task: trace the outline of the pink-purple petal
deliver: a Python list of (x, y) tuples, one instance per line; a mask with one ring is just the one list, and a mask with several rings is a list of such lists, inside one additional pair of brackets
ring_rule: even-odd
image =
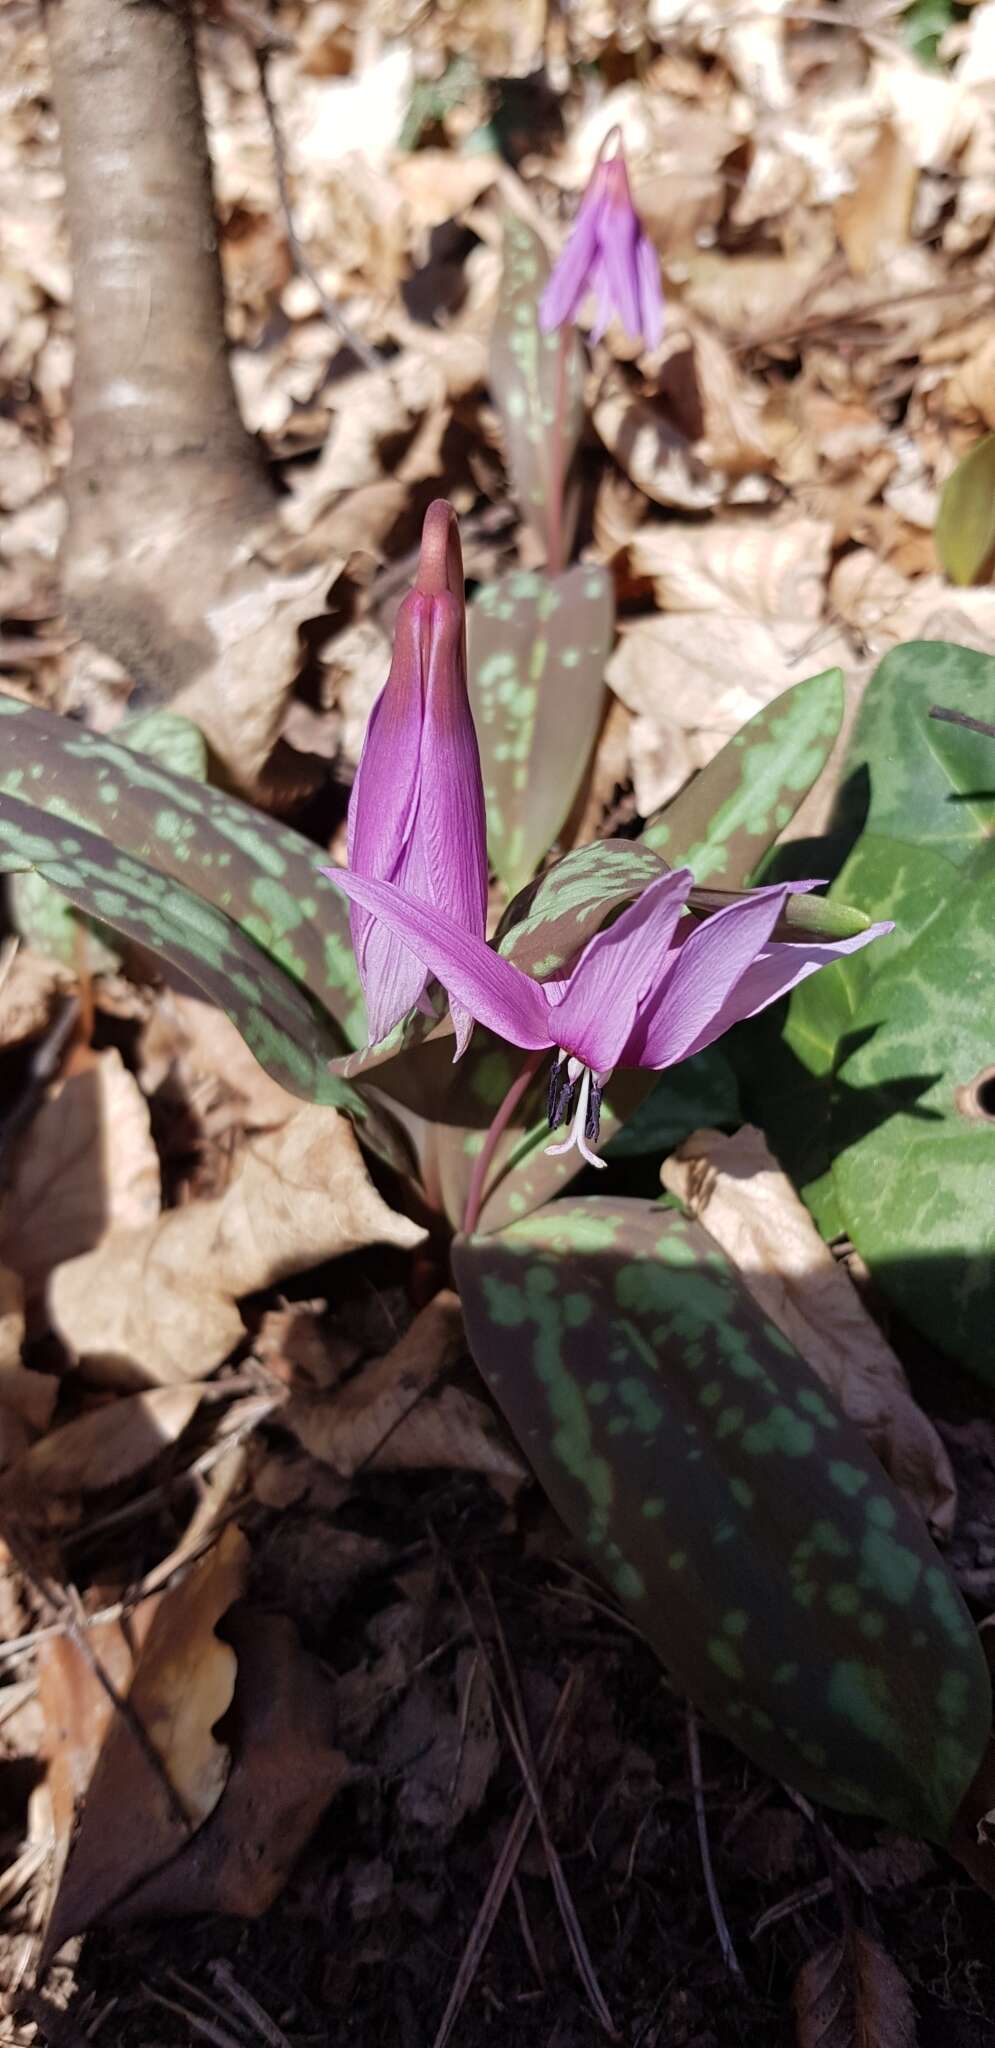
[(691, 870), (683, 869), (664, 874), (647, 886), (607, 929), (595, 933), (577, 960), (564, 993), (550, 1008), (549, 1023), (556, 1044), (573, 1053), (598, 1072), (615, 1067), (629, 1038), (639, 1007), (665, 966), (673, 935), (693, 880)]
[[(840, 959), (858, 951), (873, 940), (886, 935), (895, 928), (892, 922), (882, 922), (855, 936), (835, 942), (774, 941), (748, 966), (724, 1006), (720, 1029), (724, 1031), (736, 1023), (759, 1013), (814, 973)], [(698, 1051), (709, 1038), (689, 1047), (689, 1054)]]
[(540, 329), (545, 333), (574, 319), (589, 287), (589, 273), (598, 248), (598, 202), (589, 192), (583, 201), (565, 245), (550, 274), (540, 300), (538, 318)]
[(626, 1063), (661, 1069), (685, 1058), (724, 1032), (729, 1000), (740, 979), (767, 944), (789, 890), (787, 885), (766, 889), (711, 916), (697, 926), (679, 948), (675, 948), (666, 974), (642, 1007), (624, 1057)]
[(347, 870), (333, 867), (322, 870), (349, 898), (377, 917), (474, 1018), (508, 1041), (530, 1051), (551, 1044), (548, 1022), (548, 1002), (542, 987), (440, 909), (403, 893), (391, 884), (359, 876)]
[(664, 301), (660, 273), (660, 260), (656, 250), (645, 231), (641, 230), (637, 240), (636, 255), (639, 307), (639, 327), (647, 349), (654, 350), (660, 346), (664, 327)]

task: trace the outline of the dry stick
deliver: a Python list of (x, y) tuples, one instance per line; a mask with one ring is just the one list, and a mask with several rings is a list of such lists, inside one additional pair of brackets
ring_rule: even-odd
[(743, 1982), (743, 1974), (737, 1958), (719, 1894), (712, 1865), (705, 1808), (697, 1714), (693, 1704), (688, 1700), (686, 1710), (686, 1728), (694, 1808), (702, 1869), (711, 1913), (724, 1963), (732, 1975)]
[[(517, 1676), (490, 1587), (483, 1575), (478, 1573), (480, 1588), (487, 1602), (501, 1654), (512, 1702), (514, 1726), (496, 1687), (492, 1686), (515, 1758), (535, 1806), (536, 1819), (555, 1897), (577, 1970), (593, 2010), (605, 2032), (615, 2041), (619, 2037), (602, 1992), (576, 1912), (559, 1856), (551, 1837), (537, 1779), (535, 1759)], [(487, 1653), (462, 1590), (458, 1589), (486, 1667), (490, 1664)]]
[[(446, 2048), (489, 1940), (521, 1854), (536, 1817), (536, 1810), (530, 1791), (525, 1791), (522, 1796), (506, 1835), (457, 1971), (442, 2020), (433, 2041), (433, 2048)], [(541, 1746), (536, 1769), (538, 1787), (545, 1785), (573, 1715), (578, 1688), (576, 1671), (570, 1671)]]
[(267, 51), (252, 44), (258, 74), (261, 96), (270, 131), (276, 182), (288, 245), (294, 266), (298, 273), (310, 283), (317, 296), (322, 314), (367, 370), (379, 370), (386, 359), (360, 336), (325, 291), (301, 244), (295, 224), (287, 174), (286, 158), (282, 135), (268, 77)]
[(226, 1960), (217, 1960), (209, 1965), (210, 1973), (215, 1981), (238, 2007), (270, 2048), (291, 2048), (286, 2035), (235, 1977), (231, 1966)]
[(959, 710), (933, 706), (928, 714), (930, 718), (960, 726), (986, 737), (995, 738), (995, 725), (975, 718)]

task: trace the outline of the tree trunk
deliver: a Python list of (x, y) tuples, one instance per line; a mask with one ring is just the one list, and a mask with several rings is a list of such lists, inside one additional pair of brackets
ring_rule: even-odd
[(209, 669), (217, 651), (207, 616), (235, 562), (246, 557), (251, 530), (272, 514), (273, 499), (256, 446), (240, 420), (228, 367), (211, 177), (187, 0), (49, 0), (47, 18), (55, 103), (60, 126), (74, 280), (75, 360), (72, 456), (66, 484), (70, 515), (62, 567), (67, 609), (78, 630), (122, 662), (138, 682), (168, 696)]

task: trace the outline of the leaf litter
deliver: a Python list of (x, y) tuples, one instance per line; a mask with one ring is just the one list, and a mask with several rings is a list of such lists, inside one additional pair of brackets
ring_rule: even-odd
[[(4, 1820), (10, 1930), (6, 1957), (94, 1928), (50, 1982), (95, 2040), (190, 2039), (191, 1980), (243, 2043), (261, 2011), (280, 2037), (414, 2040), (413, 2015), (465, 1997), (461, 2023), (569, 2047), (594, 2038), (592, 2009), (574, 1989), (536, 1816), (452, 1574), (493, 1587), (539, 1769), (546, 1828), (558, 1844), (611, 2012), (640, 2037), (682, 2044), (765, 2040), (795, 1978), (799, 2041), (897, 2043), (934, 2042), (987, 2038), (969, 1915), (938, 1875), (857, 1824), (838, 1823), (871, 1884), (878, 1929), (833, 1935), (819, 1844), (781, 1794), (705, 1733), (706, 1787), (718, 1880), (738, 1928), (786, 1905), (736, 2014), (710, 1955), (681, 1725), (656, 1664), (587, 1579), (467, 1368), (453, 1299), (410, 1290), (436, 1253), (392, 1186), (373, 1180), (343, 1118), (300, 1107), (260, 1070), (222, 1017), (184, 990), (152, 985), (130, 1007), (110, 969), (96, 975), (90, 1061), (59, 1067), (5, 1161), (0, 1230), (0, 1450), (10, 1535), (0, 1585), (14, 1653), (0, 1665), (3, 1760), (41, 1759), (44, 1796)], [(553, 245), (610, 126), (622, 125), (637, 203), (663, 257), (670, 322), (656, 361), (640, 360), (613, 329), (592, 357), (580, 474), (622, 613), (585, 827), (652, 812), (785, 686), (838, 661), (854, 684), (899, 640), (936, 633), (995, 653), (992, 592), (946, 581), (931, 530), (956, 463), (995, 422), (991, 394), (992, 8), (971, 8), (934, 72), (911, 64), (895, 10), (735, 9), (628, 0), (623, 8), (339, 7), (286, 0), (269, 69), (295, 222), (317, 285), (292, 263), (254, 61), (222, 7), (200, 29), (237, 391), (284, 487), (274, 525), (232, 575), (211, 622), (216, 662), (188, 699), (235, 780), (256, 788), (281, 734), (345, 792), (402, 591), (390, 573), (415, 543), (423, 505), (444, 490), (465, 519), (467, 575), (495, 577), (531, 560), (514, 516), (486, 371), (509, 202)], [(124, 691), (116, 666), (65, 629), (54, 575), (70, 436), (71, 282), (41, 27), (20, 9), (3, 26), (8, 124), (0, 151), (0, 368), (12, 396), (0, 446), (3, 688), (110, 726)], [(963, 1419), (927, 1420), (882, 1332), (767, 1160), (711, 1138), (666, 1171), (943, 1534), (954, 1516), (951, 1475), (990, 1469)], [(15, 1100), (74, 975), (21, 948), (0, 988), (0, 1059)], [(990, 1601), (985, 1485), (978, 1482), (952, 1555)], [(322, 310), (324, 296), (383, 361), (356, 364)], [(489, 1602), (471, 1591), (471, 1617), (496, 1670), (502, 1655)], [(457, 1979), (478, 1906), (493, 1895), (489, 1932)], [(219, 1915), (263, 1915), (253, 1952)], [(40, 2037), (28, 2009), (1, 2022), (12, 2043)], [(306, 804), (316, 778), (297, 760), (289, 801)], [(128, 1917), (156, 1932), (132, 1953), (120, 1928)], [(544, 91), (563, 117), (562, 147), (541, 118)], [(195, 1915), (176, 1940), (156, 1923), (177, 1910)], [(590, 101), (569, 85), (577, 65), (593, 66)], [(567, 1682), (582, 1702), (567, 1726), (557, 1716)]]

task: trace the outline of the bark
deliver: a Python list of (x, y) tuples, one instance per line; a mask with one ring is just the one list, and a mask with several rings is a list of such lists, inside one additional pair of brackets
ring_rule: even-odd
[(273, 500), (257, 448), (240, 421), (227, 360), (222, 287), (208, 155), (187, 0), (48, 0), (47, 19), (55, 103), (60, 126), (73, 271), (76, 354), (73, 397), (74, 445), (66, 486), (70, 514), (62, 568), (67, 609), (78, 630), (122, 662), (139, 682), (168, 696), (209, 669), (216, 651), (208, 616), (235, 562), (247, 554), (250, 532), (272, 513)]

